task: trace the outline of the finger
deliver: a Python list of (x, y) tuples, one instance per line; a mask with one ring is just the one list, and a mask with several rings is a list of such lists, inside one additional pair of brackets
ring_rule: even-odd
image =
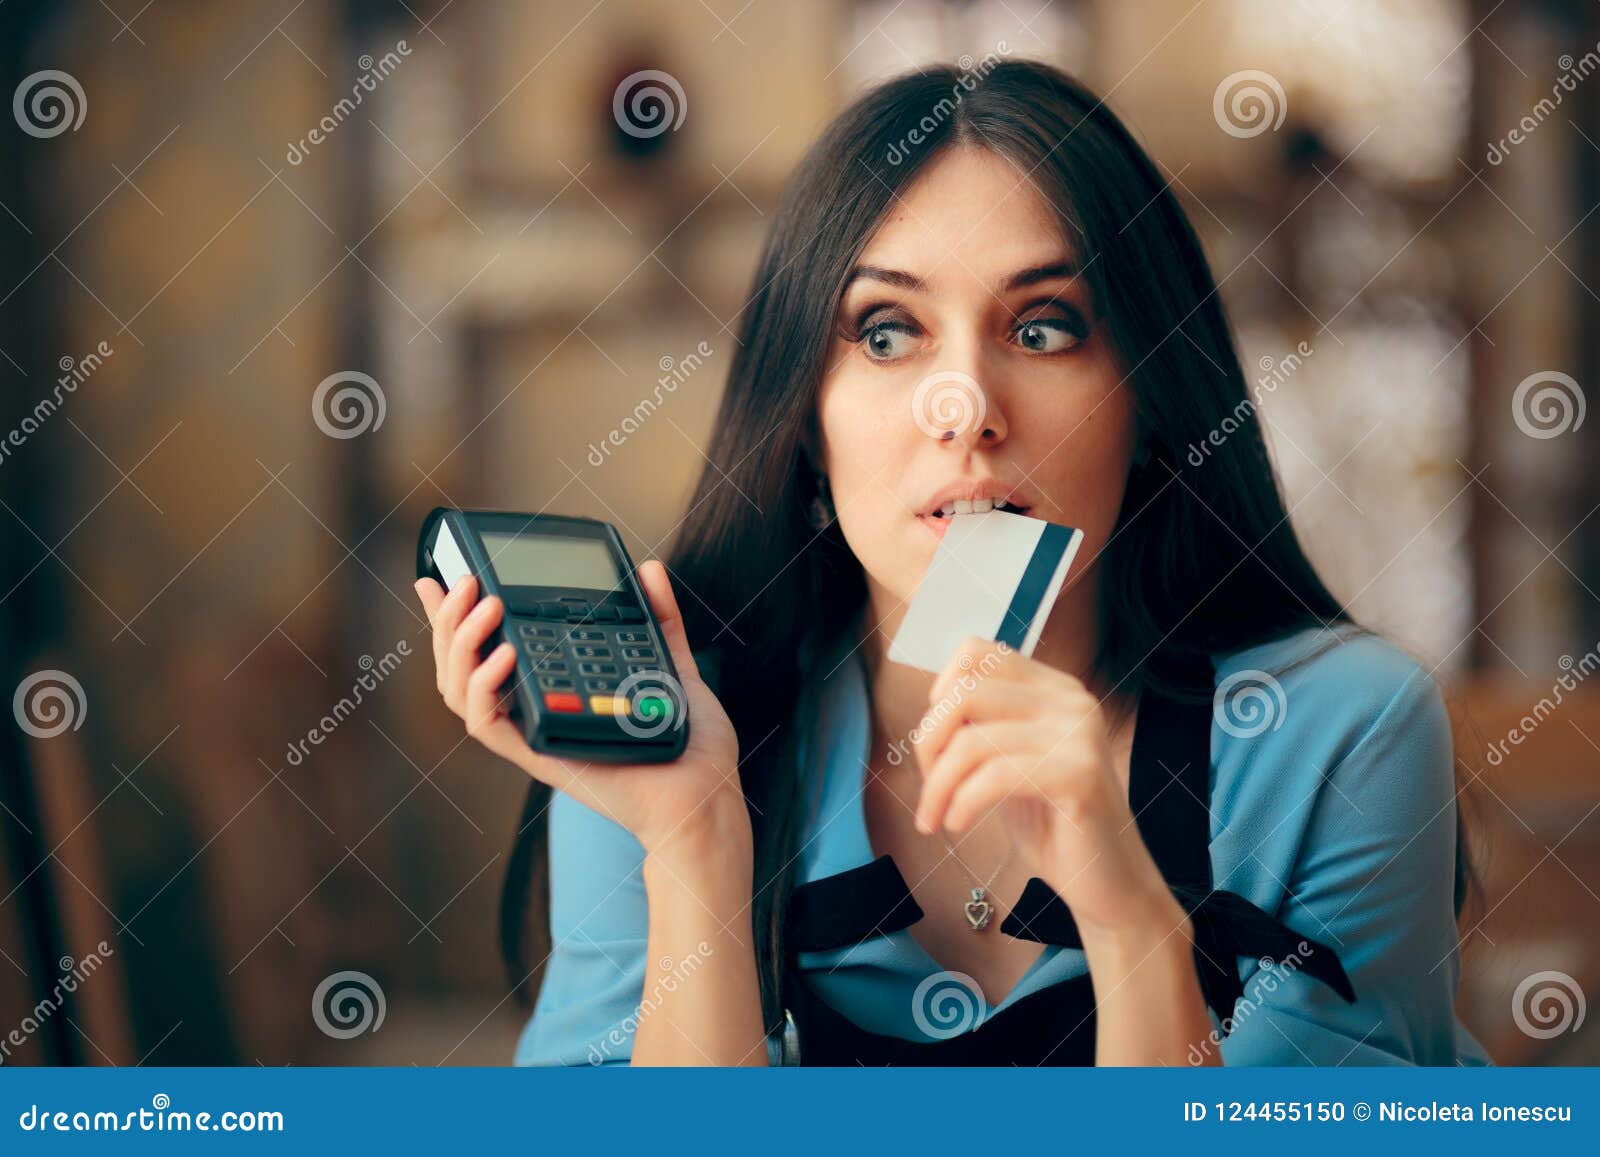
[(943, 824), (949, 803), (966, 777), (987, 760), (1026, 748), (1034, 729), (1029, 723), (1009, 722), (968, 724), (959, 729), (940, 758), (927, 772), (919, 795), (916, 813), (916, 827), (925, 834), (934, 832)]
[(944, 827), (952, 833), (965, 831), (981, 817), (1013, 795), (1029, 790), (1031, 786), (1012, 757), (995, 757), (979, 765), (963, 781), (950, 802), (944, 818)]
[(445, 592), (438, 582), (430, 578), (423, 578), (416, 581), (414, 588), (424, 608), (431, 626), (439, 606), (445, 598)]
[(933, 700), (914, 734), (914, 749), (921, 769), (925, 772), (935, 764), (955, 735), (967, 724), (1022, 720), (1036, 716), (1039, 712), (1038, 697), (1020, 689), (1015, 682), (991, 679), (968, 672), (941, 698)]
[(442, 694), (445, 689), (445, 677), (450, 643), (455, 630), (476, 601), (477, 584), (475, 577), (468, 575), (447, 593), (433, 616), (433, 644), (438, 684)]
[(458, 714), (463, 713), (467, 678), (479, 664), (478, 653), (501, 619), (504, 605), (497, 597), (491, 596), (480, 601), (466, 617), (452, 637), (445, 676), (447, 701)]
[[(571, 790), (576, 773), (567, 761), (539, 754), (529, 747), (519, 726), (506, 715), (501, 716), (479, 727), (471, 736), (493, 754), (506, 760), (541, 782), (561, 790)], [(590, 803), (593, 810), (600, 810), (599, 803)]]
[(666, 569), (658, 560), (648, 560), (640, 565), (636, 572), (648, 598), (680, 678), (700, 680), (698, 668), (691, 651), (681, 613)]
[(509, 688), (503, 696), (499, 688), (515, 668), (516, 650), (510, 642), (501, 644), (470, 673), (466, 681), (463, 717), (468, 732), (476, 737), (497, 719), (507, 715)]
[(543, 756), (530, 748), (520, 727), (509, 717), (514, 686), (505, 682), (508, 676), (514, 677), (516, 650), (508, 641), (494, 649), (468, 677), (463, 716), (467, 733), (492, 753), (520, 767), (531, 776), (553, 787), (567, 789), (575, 773), (565, 761)]
[(935, 701), (949, 695), (963, 677), (974, 678), (1011, 677), (1007, 660), (1017, 652), (1004, 644), (978, 636), (967, 636), (936, 678), (930, 691), (930, 700)]

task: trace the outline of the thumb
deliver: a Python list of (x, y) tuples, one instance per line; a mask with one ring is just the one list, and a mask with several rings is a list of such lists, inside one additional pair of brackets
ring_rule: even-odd
[(682, 678), (700, 680), (700, 675), (687, 638), (682, 616), (665, 567), (658, 560), (648, 560), (638, 566), (636, 574), (648, 598), (677, 671)]

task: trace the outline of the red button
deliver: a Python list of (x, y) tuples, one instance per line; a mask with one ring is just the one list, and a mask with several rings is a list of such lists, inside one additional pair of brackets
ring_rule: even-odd
[(580, 697), (575, 693), (546, 692), (544, 696), (544, 702), (547, 709), (556, 712), (580, 712), (584, 709)]

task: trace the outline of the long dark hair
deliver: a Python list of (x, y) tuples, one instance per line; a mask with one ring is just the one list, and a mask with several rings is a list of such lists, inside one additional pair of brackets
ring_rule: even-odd
[[(1212, 694), (1184, 680), (1199, 658), (1269, 641), (1308, 626), (1348, 624), (1349, 618), (1312, 568), (1290, 526), (1218, 292), (1194, 230), (1156, 166), (1099, 98), (1061, 71), (1039, 62), (1005, 60), (982, 72), (944, 67), (894, 79), (865, 93), (840, 114), (812, 147), (787, 186), (760, 260), (700, 481), (668, 563), (692, 643), (718, 673), (713, 685), (740, 735), (741, 777), (755, 828), (755, 936), (764, 1015), (771, 1030), (782, 1024), (783, 924), (802, 827), (795, 708), (821, 649), (861, 611), (866, 591), (862, 569), (836, 527), (814, 530), (806, 513), (817, 487), (814, 416), (831, 325), (848, 273), (894, 200), (941, 151), (958, 144), (986, 148), (1012, 162), (1057, 211), (1130, 388), (1149, 457), (1131, 473), (1117, 531), (1100, 556), (1100, 679), (1131, 696), (1152, 685), (1172, 694)], [(528, 798), (502, 898), (502, 941), (513, 982), (524, 987), (527, 931), (543, 923), (543, 902), (530, 913), (528, 897), (544, 892), (543, 817), (549, 791), (535, 786)], [(1232, 430), (1194, 464), (1187, 449), (1222, 429)]]

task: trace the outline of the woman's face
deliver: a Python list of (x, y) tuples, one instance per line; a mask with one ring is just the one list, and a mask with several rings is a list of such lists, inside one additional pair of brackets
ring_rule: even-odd
[[(866, 572), (882, 623), (891, 625), (917, 586), (949, 521), (941, 515), (954, 501), (1008, 499), (1028, 514), (1084, 530), (1080, 560), (1095, 559), (1114, 529), (1136, 440), (1133, 402), (1053, 210), (1022, 172), (989, 150), (959, 146), (943, 153), (895, 203), (865, 248), (841, 299), (818, 405), (823, 459), (842, 533)], [(1074, 583), (1090, 569), (1080, 564)]]

